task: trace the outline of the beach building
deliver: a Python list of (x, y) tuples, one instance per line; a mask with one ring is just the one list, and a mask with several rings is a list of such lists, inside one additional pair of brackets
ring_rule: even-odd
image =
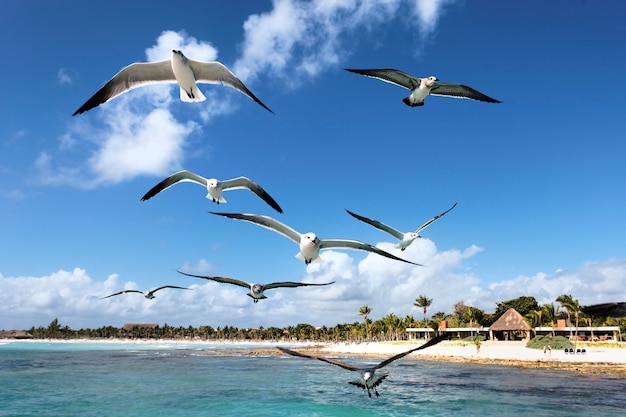
[(534, 329), (537, 335), (549, 335), (562, 336), (568, 338), (573, 338), (578, 337), (578, 340), (585, 341), (620, 341), (620, 330), (619, 326), (605, 326), (585, 327), (579, 326), (577, 330), (575, 326), (569, 326), (565, 325), (565, 320), (560, 320), (556, 327), (537, 327)]
[[(461, 339), (478, 335), (482, 335), (486, 337), (489, 333), (489, 328), (473, 326), (474, 327), (456, 327), (452, 328), (448, 326), (449, 322), (443, 319), (439, 326), (439, 333), (447, 334), (451, 340), (456, 338)], [(431, 328), (406, 328), (407, 336), (409, 340), (432, 338), (434, 335), (434, 330)]]
[(530, 340), (532, 328), (524, 319), (520, 313), (513, 308), (510, 308), (497, 320), (489, 328), (489, 340), (496, 340), (507, 341), (512, 340)]
[[(490, 340), (497, 341), (529, 340), (536, 335), (550, 335), (561, 336), (572, 339), (577, 336), (580, 341), (620, 341), (621, 337), (619, 326), (605, 326), (587, 327), (579, 326), (577, 331), (574, 326), (562, 319), (557, 320), (556, 327), (538, 327), (532, 328), (526, 321), (521, 314), (511, 307), (495, 322), (489, 327), (471, 327), (449, 328), (447, 320), (442, 320), (438, 332), (448, 334), (450, 339), (462, 339), (481, 334)], [(409, 340), (432, 338), (435, 332), (432, 328), (420, 328), (405, 328)]]

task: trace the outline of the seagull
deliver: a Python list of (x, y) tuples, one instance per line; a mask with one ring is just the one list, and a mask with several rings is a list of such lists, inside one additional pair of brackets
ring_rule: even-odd
[(378, 79), (411, 90), (411, 94), (402, 100), (405, 104), (412, 107), (423, 106), (425, 97), (429, 95), (440, 96), (445, 96), (457, 98), (464, 98), (493, 103), (500, 103), (500, 101), (487, 96), (466, 85), (440, 82), (437, 77), (433, 76), (426, 78), (418, 78), (396, 69), (345, 69), (347, 71)]
[(349, 249), (373, 252), (388, 258), (408, 263), (419, 266), (424, 266), (395, 256), (387, 252), (369, 244), (355, 240), (337, 239), (320, 239), (316, 234), (311, 232), (302, 234), (290, 227), (268, 216), (253, 214), (224, 213), (211, 212), (209, 213), (254, 223), (280, 234), (290, 239), (299, 245), (301, 251), (296, 254), (296, 258), (303, 260), (307, 265), (313, 262), (323, 262), (318, 253), (323, 249), (338, 248)]
[(587, 306), (581, 307), (581, 311), (586, 314), (597, 316), (618, 318), (622, 318), (626, 317), (626, 302), (612, 302), (610, 303), (606, 303)]
[(111, 79), (73, 114), (73, 116), (83, 113), (124, 93), (134, 88), (157, 83), (178, 83), (180, 87), (180, 99), (184, 102), (200, 102), (207, 99), (198, 87), (196, 83), (220, 84), (229, 86), (240, 91), (272, 113), (274, 113), (263, 103), (225, 66), (221, 63), (216, 61), (210, 62), (200, 62), (189, 59), (179, 50), (172, 50), (171, 60), (146, 63), (134, 63), (124, 68)]
[(371, 367), (366, 367), (360, 368), (335, 360), (323, 357), (305, 354), (282, 347), (276, 347), (281, 351), (287, 354), (311, 359), (315, 359), (332, 364), (351, 371), (360, 373), (360, 378), (354, 381), (348, 383), (366, 390), (370, 399), (372, 396), (371, 391), (372, 389), (378, 398), (379, 394), (376, 388), (379, 385), (387, 378), (388, 373), (382, 373), (376, 374), (376, 370), (380, 369), (394, 361), (404, 357), (413, 352), (430, 347), (444, 340), (447, 336), (441, 335), (431, 339), (422, 345), (391, 357), (376, 365)]
[(213, 178), (208, 179), (187, 170), (183, 170), (168, 177), (156, 185), (145, 194), (140, 201), (145, 201), (153, 197), (160, 192), (180, 182), (192, 182), (206, 187), (208, 193), (205, 197), (218, 204), (227, 202), (222, 195), (222, 191), (233, 189), (240, 189), (245, 188), (253, 192), (278, 212), (283, 214), (283, 211), (276, 201), (259, 185), (248, 178), (243, 176), (223, 181)]
[(125, 290), (100, 298), (103, 299), (119, 295), (125, 293), (139, 293), (143, 295), (147, 299), (155, 299), (154, 293), (162, 289), (167, 288), (172, 288), (179, 289), (190, 290), (190, 288), (168, 285), (165, 285), (149, 291), (144, 291), (129, 289), (131, 290)]
[(455, 202), (453, 206), (444, 212), (430, 219), (424, 223), (413, 232), (408, 232), (404, 233), (390, 226), (379, 221), (367, 218), (354, 213), (348, 210), (346, 210), (350, 215), (381, 230), (386, 232), (401, 241), (395, 246), (403, 251), (415, 240), (422, 237), (419, 232), (447, 213), (458, 205)]
[(247, 295), (252, 298), (254, 303), (256, 303), (260, 300), (268, 297), (264, 295), (264, 291), (276, 288), (291, 288), (305, 286), (323, 286), (333, 284), (335, 281), (320, 284), (312, 283), (282, 282), (278, 282), (266, 284), (250, 283), (236, 279), (226, 277), (193, 275), (179, 271), (181, 274), (193, 277), (224, 283), (236, 285), (242, 287), (247, 288), (251, 291)]

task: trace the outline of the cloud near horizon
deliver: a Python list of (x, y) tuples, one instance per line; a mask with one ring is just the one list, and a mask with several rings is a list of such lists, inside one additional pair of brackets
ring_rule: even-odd
[[(464, 262), (483, 250), (474, 245), (462, 250), (453, 249), (439, 252), (432, 241), (423, 238), (409, 247), (403, 254), (410, 259), (420, 259), (427, 267), (412, 266), (371, 254), (357, 262), (346, 252), (324, 251), (324, 263), (309, 265), (299, 279), (303, 282), (321, 283), (335, 281), (332, 285), (322, 287), (269, 290), (266, 299), (254, 304), (244, 288), (189, 278), (184, 281), (174, 272), (177, 285), (187, 286), (194, 291), (167, 289), (157, 292), (155, 300), (148, 300), (139, 294), (128, 294), (100, 300), (104, 296), (126, 289), (149, 290), (169, 283), (164, 281), (154, 282), (152, 288), (137, 288), (137, 284), (112, 273), (103, 282), (92, 279), (84, 269), (60, 270), (42, 277), (5, 277), (0, 273), (0, 330), (23, 329), (47, 325), (55, 318), (72, 329), (95, 328), (110, 325), (118, 327), (130, 322), (146, 322), (179, 326), (209, 325), (215, 327), (228, 325), (242, 328), (275, 326), (282, 327), (304, 323), (320, 326), (359, 321), (358, 309), (366, 304), (373, 308), (373, 321), (392, 313), (400, 317), (412, 314), (419, 320), (422, 311), (413, 306), (416, 296), (423, 294), (434, 299), (428, 315), (440, 311), (452, 314), (454, 303), (461, 301), (489, 312), (494, 311), (497, 303), (524, 295), (536, 297), (538, 304), (555, 303), (555, 297), (569, 293), (583, 305), (626, 300), (626, 258), (583, 263), (576, 271), (558, 270), (551, 274), (539, 272), (532, 276), (519, 276), (488, 284), (464, 267)], [(204, 258), (192, 263), (186, 262), (179, 269), (200, 274), (210, 273), (213, 265)], [(379, 244), (384, 250), (394, 250), (391, 244)], [(244, 280), (248, 277), (232, 277)]]

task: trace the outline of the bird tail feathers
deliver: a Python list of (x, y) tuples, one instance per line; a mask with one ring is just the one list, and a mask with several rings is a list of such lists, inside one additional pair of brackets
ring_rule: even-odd
[(186, 102), (199, 102), (207, 100), (202, 91), (198, 87), (193, 85), (188, 93), (184, 88), (180, 87), (180, 97), (181, 101)]

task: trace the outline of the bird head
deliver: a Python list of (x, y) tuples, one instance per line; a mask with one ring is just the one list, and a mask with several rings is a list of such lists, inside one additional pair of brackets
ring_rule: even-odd
[(433, 87), (439, 79), (437, 77), (433, 76), (429, 76), (426, 80), (426, 86), (429, 87)]
[(305, 241), (310, 242), (316, 245), (316, 246), (319, 244), (320, 240), (314, 233), (310, 232), (305, 234), (304, 233), (303, 239), (304, 237)]
[(257, 294), (263, 293), (262, 292), (262, 285), (258, 284), (253, 284), (251, 288), (252, 293)]
[(207, 180), (207, 187), (210, 188), (216, 188), (218, 187), (220, 183), (219, 180), (215, 179), (216, 178), (212, 178)]

